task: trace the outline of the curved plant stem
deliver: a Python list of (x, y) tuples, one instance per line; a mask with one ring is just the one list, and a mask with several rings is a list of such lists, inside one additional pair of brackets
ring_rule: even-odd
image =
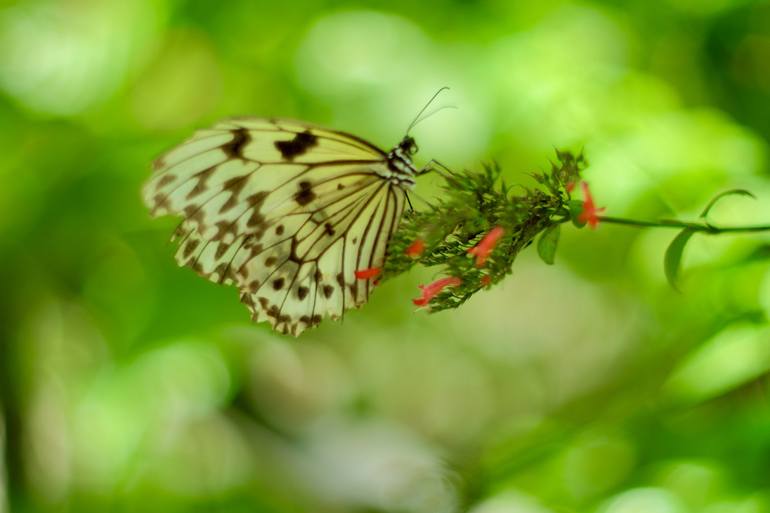
[(743, 226), (733, 227), (720, 227), (704, 222), (699, 223), (695, 222), (687, 222), (676, 220), (667, 220), (649, 221), (628, 219), (610, 216), (598, 216), (599, 221), (603, 223), (616, 224), (642, 228), (647, 227), (669, 228), (688, 229), (695, 232), (701, 232), (709, 234), (734, 233), (753, 233), (757, 232), (770, 231), (770, 225)]

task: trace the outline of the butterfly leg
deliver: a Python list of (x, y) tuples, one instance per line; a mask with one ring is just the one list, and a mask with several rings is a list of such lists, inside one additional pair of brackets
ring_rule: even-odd
[(435, 159), (431, 159), (427, 164), (417, 171), (416, 175), (420, 176), (427, 173), (431, 171), (436, 171), (442, 174), (442, 172), (446, 172), (450, 175), (454, 175), (453, 171), (443, 164)]
[(414, 212), (414, 209), (407, 191), (404, 191), (407, 202), (409, 206), (411, 212)]

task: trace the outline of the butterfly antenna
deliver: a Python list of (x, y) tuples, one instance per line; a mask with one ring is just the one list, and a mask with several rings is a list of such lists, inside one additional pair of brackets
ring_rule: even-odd
[(406, 130), (406, 134), (409, 134), (410, 130), (415, 126), (419, 119), (425, 111), (431, 104), (436, 98), (436, 97), (444, 91), (450, 88), (446, 86), (443, 86), (436, 92), (419, 112), (415, 118)]
[(423, 121), (431, 117), (439, 112), (443, 110), (450, 109), (458, 109), (458, 107), (454, 105), (446, 105), (437, 108), (430, 112), (415, 120), (411, 126), (410, 129), (417, 125)]

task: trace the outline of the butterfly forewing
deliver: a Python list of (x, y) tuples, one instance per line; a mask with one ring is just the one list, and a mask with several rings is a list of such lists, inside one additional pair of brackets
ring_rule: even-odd
[(387, 244), (403, 212), (406, 192), (388, 179), (386, 155), (380, 149), (354, 136), (293, 121), (257, 119), (226, 120), (209, 129), (199, 131), (190, 139), (155, 161), (155, 173), (144, 189), (144, 199), (154, 215), (174, 214), (184, 216), (176, 233), (179, 243), (176, 259), (214, 282), (236, 284), (255, 321), (267, 320), (275, 329), (296, 335), (326, 317), (341, 318), (345, 309), (359, 306), (367, 300), (373, 283), (356, 278), (355, 270), (383, 266)]

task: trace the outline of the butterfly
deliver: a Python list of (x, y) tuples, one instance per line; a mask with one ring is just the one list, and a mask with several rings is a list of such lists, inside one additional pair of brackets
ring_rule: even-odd
[(411, 159), (418, 149), (415, 140), (407, 134), (420, 117), (419, 113), (401, 141), (388, 152), (354, 135), (298, 121), (260, 118), (232, 118), (197, 133), (153, 162), (154, 173), (143, 189), (143, 198), (153, 216), (172, 214), (184, 217), (174, 235), (179, 242), (175, 261), (214, 282), (238, 286), (241, 301), (250, 309), (253, 321), (268, 321), (275, 330), (297, 336), (308, 327), (316, 326), (324, 317), (341, 318), (347, 309), (365, 304), (376, 282), (370, 271), (383, 267), (391, 236), (397, 228), (418, 172)]

